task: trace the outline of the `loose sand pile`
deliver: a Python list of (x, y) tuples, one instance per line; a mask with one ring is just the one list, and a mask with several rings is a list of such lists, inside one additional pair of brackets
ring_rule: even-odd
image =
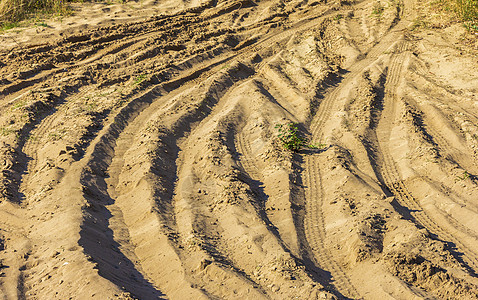
[[(172, 1), (117, 4), (77, 4), (75, 16), (48, 22), (49, 26), (7, 31), (0, 36), (0, 267), (0, 299), (472, 299), (478, 299), (478, 64), (476, 52), (459, 41), (464, 29), (459, 24), (440, 29), (410, 31), (418, 12), (415, 1), (275, 1)], [(275, 125), (297, 122), (302, 133), (319, 148), (292, 153), (281, 147)]]

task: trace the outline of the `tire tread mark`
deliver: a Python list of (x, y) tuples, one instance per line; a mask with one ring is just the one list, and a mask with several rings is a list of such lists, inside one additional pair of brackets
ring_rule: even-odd
[(326, 238), (322, 208), (323, 202), (323, 189), (321, 175), (316, 157), (307, 157), (306, 162), (307, 171), (304, 177), (304, 182), (307, 187), (306, 192), (306, 217), (304, 222), (306, 237), (316, 260), (319, 266), (330, 272), (334, 280), (333, 282), (339, 292), (345, 292), (346, 296), (352, 297), (354, 299), (359, 299), (360, 295), (349, 280), (343, 269), (333, 257), (329, 249), (325, 246), (324, 242)]
[(262, 174), (257, 166), (254, 162), (252, 158), (252, 150), (250, 147), (249, 143), (246, 142), (243, 132), (239, 132), (241, 133), (237, 134), (236, 145), (238, 151), (241, 155), (239, 161), (244, 170), (252, 179), (256, 178), (261, 181), (263, 177)]
[[(437, 223), (425, 212), (417, 200), (408, 189), (405, 183), (401, 180), (401, 176), (398, 170), (395, 162), (387, 148), (387, 144), (391, 135), (391, 128), (395, 114), (395, 105), (398, 101), (398, 97), (395, 92), (398, 86), (403, 67), (403, 60), (402, 55), (395, 55), (392, 59), (389, 71), (389, 77), (386, 84), (385, 97), (384, 113), (380, 122), (384, 128), (377, 130), (378, 144), (378, 149), (382, 156), (383, 160), (381, 167), (382, 175), (385, 183), (400, 204), (411, 210), (411, 214), (419, 224), (443, 240), (454, 243), (465, 255), (466, 259), (473, 265), (475, 270), (478, 266), (478, 254), (476, 250), (472, 250)], [(384, 114), (387, 110), (388, 114)]]
[[(322, 180), (317, 158), (311, 157), (306, 157), (306, 171), (304, 177), (304, 181), (306, 188), (306, 215), (304, 223), (306, 237), (319, 266), (331, 272), (334, 279), (334, 284), (339, 291), (344, 291), (350, 296), (356, 299), (360, 299), (360, 295), (347, 276), (345, 271), (333, 257), (324, 244), (326, 238), (322, 208), (324, 194), (323, 193)], [(335, 102), (342, 90), (341, 88), (350, 84), (366, 67), (370, 65), (396, 41), (401, 35), (399, 30), (392, 30), (390, 33), (369, 51), (366, 58), (354, 64), (340, 83), (340, 86), (335, 88), (322, 99), (317, 112), (310, 125), (313, 143), (320, 142), (325, 134), (321, 131), (328, 120)], [(399, 41), (398, 50), (403, 51), (405, 45), (403, 41)]]

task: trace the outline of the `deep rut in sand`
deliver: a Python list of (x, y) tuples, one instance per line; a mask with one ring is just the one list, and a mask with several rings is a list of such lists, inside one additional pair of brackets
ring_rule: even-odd
[[(124, 22), (76, 28), (57, 39), (49, 38), (39, 44), (29, 42), (0, 51), (0, 218), (0, 297), (7, 299), (360, 299), (396, 298), (413, 299), (478, 298), (478, 231), (477, 176), (478, 138), (476, 92), (465, 79), (455, 80), (434, 66), (443, 60), (462, 66), (471, 64), (469, 57), (441, 57), (435, 42), (408, 29), (416, 16), (415, 1), (239, 1), (182, 2), (184, 9), (172, 10), (168, 4), (159, 16), (128, 15)], [(276, 125), (294, 122), (313, 147), (293, 153), (285, 149), (279, 140)], [(452, 86), (443, 83), (444, 78), (464, 84)], [(146, 2), (143, 15), (156, 6)]]

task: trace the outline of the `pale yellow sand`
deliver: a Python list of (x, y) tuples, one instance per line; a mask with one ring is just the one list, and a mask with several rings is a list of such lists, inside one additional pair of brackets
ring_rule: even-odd
[[(249, 1), (176, 1), (170, 0), (101, 4), (75, 4), (75, 15), (46, 21), (49, 26), (14, 29), (1, 34), (0, 73), (0, 299), (477, 299), (478, 245), (478, 68), (476, 52), (459, 41), (464, 29), (459, 25), (413, 32), (409, 30), (418, 10), (413, 0), (398, 2), (381, 1), (383, 13), (373, 14), (377, 1)], [(295, 121), (311, 143), (322, 144), (321, 149), (306, 149), (294, 154), (281, 147), (275, 125)]]

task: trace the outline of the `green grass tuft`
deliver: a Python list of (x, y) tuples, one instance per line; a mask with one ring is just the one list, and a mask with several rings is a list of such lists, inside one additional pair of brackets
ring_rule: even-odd
[(385, 9), (383, 5), (379, 2), (375, 2), (377, 3), (374, 3), (372, 11), (372, 15), (378, 18), (380, 18), (382, 15)]
[(3, 31), (11, 29), (19, 26), (19, 23), (17, 22), (3, 22), (5, 23), (0, 23), (0, 31)]
[(289, 123), (284, 125), (280, 124), (276, 125), (279, 133), (278, 136), (280, 140), (285, 148), (292, 151), (297, 152), (306, 144), (306, 140), (299, 135), (298, 124), (296, 123)]
[(69, 8), (65, 0), (0, 0), (0, 28), (6, 30), (18, 26), (18, 22), (39, 14), (56, 14), (63, 15), (69, 13)]
[(295, 152), (299, 152), (302, 148), (317, 149), (321, 150), (327, 146), (324, 144), (309, 144), (306, 138), (299, 132), (298, 123), (288, 123), (286, 124), (278, 124), (274, 127), (278, 129), (278, 137), (285, 149)]
[(442, 6), (445, 10), (452, 11), (456, 14), (459, 19), (463, 22), (465, 26), (468, 30), (478, 32), (478, 0), (441, 0), (440, 2)]
[(464, 21), (474, 22), (478, 22), (478, 0), (454, 0), (454, 9), (460, 18)]

